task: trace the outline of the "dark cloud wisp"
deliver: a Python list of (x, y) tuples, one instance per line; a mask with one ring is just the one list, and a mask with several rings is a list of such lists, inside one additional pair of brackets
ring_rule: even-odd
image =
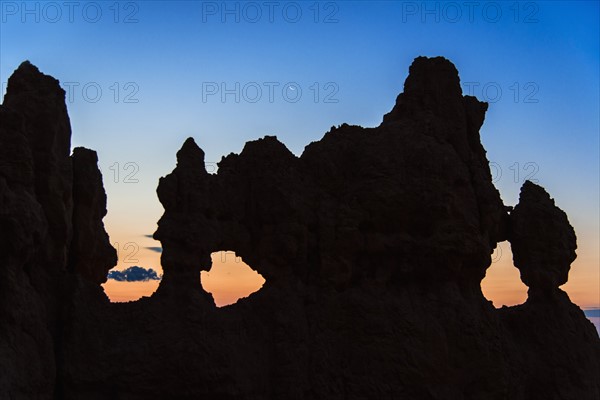
[(159, 280), (163, 277), (158, 275), (156, 271), (151, 268), (147, 269), (137, 266), (133, 266), (121, 271), (109, 271), (107, 278), (123, 282), (138, 282), (154, 280)]

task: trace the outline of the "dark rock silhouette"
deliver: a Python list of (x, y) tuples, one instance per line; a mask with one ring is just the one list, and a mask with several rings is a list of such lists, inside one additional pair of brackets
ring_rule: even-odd
[[(85, 149), (78, 149), (70, 156), (71, 127), (65, 103), (65, 93), (54, 78), (43, 74), (28, 62), (23, 62), (9, 79), (7, 91), (0, 112), (0, 319), (0, 398), (50, 398), (56, 387), (57, 350), (62, 338), (64, 304), (71, 296), (70, 286), (81, 275), (97, 283), (105, 282), (107, 270), (116, 264), (116, 251), (110, 245), (101, 220), (105, 212), (105, 194), (97, 167), (95, 153)], [(80, 275), (67, 274), (69, 264)]]
[(92, 281), (98, 283), (106, 283), (108, 270), (117, 264), (117, 253), (110, 243), (108, 235), (105, 231), (102, 221), (107, 212), (106, 207), (106, 196), (103, 186), (101, 173), (97, 165), (98, 161), (96, 152), (82, 147), (78, 147), (73, 150), (72, 160), (73, 166), (73, 199), (74, 203), (73, 216), (73, 238), (71, 245), (69, 264), (69, 269), (78, 273)]
[[(517, 382), (529, 388), (531, 398), (592, 398), (599, 396), (597, 376), (575, 373), (566, 379), (572, 384), (566, 384), (564, 375), (580, 369), (575, 367), (566, 367), (566, 360), (572, 360), (597, 371), (599, 363), (597, 333), (589, 329), (574, 328), (583, 325), (583, 311), (571, 303), (566, 293), (558, 287), (567, 282), (570, 265), (575, 259), (576, 239), (575, 233), (564, 212), (558, 208), (545, 189), (527, 180), (522, 187), (519, 202), (510, 215), (509, 237), (515, 266), (520, 270), (522, 280), (529, 288), (526, 304), (499, 310), (501, 318), (511, 335), (511, 340), (518, 349), (512, 357), (520, 372)], [(510, 398), (519, 396), (519, 392), (512, 389)]]
[(576, 240), (575, 233), (564, 212), (555, 206), (554, 202), (543, 188), (527, 180), (521, 190), (519, 203), (511, 213), (510, 219), (511, 223), (510, 238), (515, 266), (520, 270), (522, 280), (530, 289), (530, 294), (540, 291), (547, 292), (555, 292), (559, 286), (567, 282), (570, 265), (575, 259)]
[[(418, 57), (413, 63), (403, 92), (377, 129), (345, 125), (332, 129), (297, 157), (272, 135), (247, 143), (242, 152), (223, 157), (217, 174), (206, 173), (203, 152), (190, 137), (179, 150), (175, 171), (160, 180), (157, 192), (165, 211), (154, 237), (162, 242), (163, 281), (154, 296), (125, 304), (110, 304), (99, 285), (116, 261), (102, 224), (106, 201), (94, 151), (77, 148), (69, 158), (70, 128), (59, 83), (25, 62), (10, 79), (5, 102), (0, 108), (0, 318), (0, 369), (0, 395), (10, 398), (102, 399), (373, 399), (597, 399), (600, 395), (600, 340), (593, 326), (560, 288), (575, 257), (575, 235), (566, 217), (541, 187), (526, 182), (518, 205), (509, 214), (492, 182), (489, 166), (478, 134), (488, 105), (461, 93), (458, 71), (447, 59)], [(261, 292), (219, 310), (200, 285), (199, 272), (210, 267), (210, 253), (219, 250), (233, 250), (267, 279)], [(516, 264), (530, 290), (526, 304), (496, 310), (479, 289), (497, 242), (510, 239)]]

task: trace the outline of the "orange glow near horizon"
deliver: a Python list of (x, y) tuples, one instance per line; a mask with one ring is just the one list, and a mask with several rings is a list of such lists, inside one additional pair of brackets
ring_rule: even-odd
[[(117, 271), (124, 270), (133, 266), (138, 266), (147, 269), (151, 268), (156, 271), (159, 275), (163, 273), (160, 260), (161, 253), (150, 248), (159, 248), (161, 243), (145, 235), (133, 235), (126, 231), (119, 234), (111, 234), (111, 244), (117, 249), (118, 259), (117, 265), (111, 271)], [(146, 296), (151, 296), (157, 289), (160, 281), (136, 282), (121, 282), (110, 279), (102, 285), (106, 294), (112, 302), (123, 302), (134, 301)]]
[(527, 298), (527, 286), (521, 282), (519, 270), (513, 265), (511, 248), (509, 242), (500, 242), (492, 255), (492, 265), (487, 269), (485, 278), (481, 281), (481, 288), (484, 295), (487, 299), (493, 302), (494, 307), (499, 308), (505, 305), (510, 306), (521, 304), (525, 302)]
[[(510, 242), (500, 242), (492, 257), (492, 263), (486, 272), (486, 277), (481, 281), (481, 288), (484, 296), (493, 303), (496, 308), (521, 304), (526, 301), (528, 287), (520, 280), (520, 273), (513, 263)], [(596, 268), (590, 268), (594, 263), (593, 257), (586, 257), (589, 243), (580, 240), (577, 252), (578, 256), (571, 266), (568, 282), (560, 287), (568, 294), (571, 301), (583, 309), (600, 308), (600, 301), (598, 291), (600, 284), (600, 271)]]
[[(265, 282), (264, 278), (246, 264), (232, 252), (216, 252), (211, 255), (212, 265), (210, 271), (203, 271), (200, 278), (203, 288), (212, 294), (216, 305), (220, 307), (235, 303), (239, 298), (246, 297), (260, 289)], [(509, 242), (501, 242), (492, 256), (492, 263), (486, 272), (486, 276), (481, 283), (481, 288), (485, 297), (497, 307), (519, 305), (527, 300), (527, 287), (521, 282), (519, 270), (513, 265), (511, 248)], [(572, 302), (583, 309), (600, 308), (600, 301), (598, 291), (600, 284), (600, 273), (597, 268), (589, 267), (599, 263), (593, 253), (594, 243), (579, 240), (578, 257), (572, 265), (568, 283), (560, 287), (567, 292)], [(119, 262), (113, 270), (123, 270), (134, 265), (146, 268), (151, 268), (161, 275), (160, 252), (146, 248), (160, 246), (160, 242), (139, 234), (135, 242), (137, 248), (120, 246)], [(144, 296), (151, 296), (158, 289), (159, 281), (139, 282), (119, 282), (111, 280), (102, 285), (107, 295), (112, 302), (134, 301)], [(132, 242), (124, 236), (113, 242), (126, 244)]]
[(135, 282), (126, 282), (116, 281), (111, 279), (102, 285), (106, 294), (109, 298), (111, 302), (124, 302), (135, 301), (143, 297), (152, 295), (157, 289), (161, 281), (151, 280), (153, 281)]
[(220, 307), (232, 304), (236, 302), (241, 298), (247, 297), (261, 288), (265, 282), (264, 278), (244, 262), (232, 251), (220, 251), (211, 254), (212, 265), (210, 271), (201, 271), (201, 282), (203, 289), (212, 294), (216, 305)]

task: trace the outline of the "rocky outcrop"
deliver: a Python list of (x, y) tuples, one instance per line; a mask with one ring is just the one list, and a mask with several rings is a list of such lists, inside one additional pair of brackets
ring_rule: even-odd
[[(33, 248), (39, 252), (40, 268), (53, 271), (61, 268), (66, 263), (69, 243), (72, 237), (72, 165), (69, 157), (71, 134), (70, 123), (64, 99), (65, 93), (56, 79), (40, 73), (38, 69), (27, 61), (22, 63), (9, 80), (3, 107), (19, 115), (22, 121), (22, 130), (24, 145), (30, 148), (25, 153), (30, 164), (27, 168), (27, 172), (31, 171), (32, 184), (30, 188), (43, 212), (43, 218), (46, 223), (47, 235), (42, 246), (34, 244)], [(23, 152), (14, 153), (13, 157), (20, 158)]]
[[(99, 238), (108, 238), (101, 222), (105, 212), (105, 196), (95, 159), (88, 156), (85, 149), (78, 150), (72, 160), (70, 156), (71, 129), (65, 102), (65, 94), (56, 79), (43, 74), (29, 62), (23, 62), (9, 79), (7, 91), (0, 112), (0, 318), (0, 398), (51, 398), (55, 391), (57, 363), (54, 350), (61, 340), (63, 302), (70, 294), (67, 288), (75, 277), (67, 273), (68, 260), (88, 250), (106, 246), (92, 254), (93, 260), (81, 258), (74, 264), (82, 274), (96, 282), (104, 282), (106, 271), (116, 263), (116, 251), (105, 242), (98, 246)], [(110, 252), (114, 257), (106, 256)]]
[[(525, 184), (520, 203), (510, 214), (493, 185), (487, 159), (478, 134), (488, 105), (461, 93), (458, 71), (447, 59), (419, 57), (413, 63), (402, 94), (377, 128), (344, 125), (333, 128), (296, 158), (274, 135), (247, 143), (241, 153), (224, 156), (215, 175), (205, 171), (203, 150), (190, 137), (177, 154), (177, 167), (159, 182), (157, 194), (165, 209), (154, 238), (161, 240), (164, 277), (153, 297), (125, 304), (109, 304), (99, 285), (114, 259), (101, 223), (106, 204), (94, 152), (76, 149), (72, 157), (73, 175), (57, 187), (69, 189), (60, 209), (55, 201), (44, 207), (34, 188), (36, 150), (23, 138), (29, 116), (2, 106), (2, 138), (20, 152), (2, 150), (0, 223), (21, 239), (6, 246), (2, 284), (9, 288), (3, 301), (31, 305), (31, 312), (12, 311), (2, 303), (1, 310), (13, 320), (0, 333), (0, 355), (10, 361), (27, 354), (45, 362), (49, 372), (24, 365), (0, 381), (13, 397), (47, 397), (49, 387), (57, 399), (127, 399), (200, 398), (223, 399), (353, 399), (376, 398), (435, 399), (597, 399), (600, 393), (600, 340), (593, 326), (560, 289), (574, 255), (575, 236), (564, 214), (540, 187)], [(209, 269), (211, 251), (233, 250), (267, 279), (261, 292), (219, 310), (200, 284), (199, 271)], [(480, 285), (497, 242), (511, 239), (516, 263), (531, 290), (527, 303), (497, 311), (482, 295)], [(49, 244), (66, 250), (53, 279), (56, 314), (34, 307), (43, 304), (22, 260), (41, 250), (50, 225), (64, 220), (68, 228), (65, 244), (58, 238)], [(53, 327), (31, 341), (25, 332), (36, 325)], [(63, 219), (45, 217), (58, 210), (66, 213)], [(556, 246), (556, 250), (542, 254), (543, 246)], [(47, 314), (54, 315), (54, 326), (45, 320)], [(24, 225), (21, 215), (37, 222)], [(537, 237), (531, 234), (538, 228), (546, 231)], [(27, 371), (33, 383), (26, 391)], [(62, 156), (48, 165), (61, 165)], [(34, 256), (31, 268), (41, 267)]]
[(522, 187), (519, 202), (510, 215), (511, 228), (510, 233), (510, 240), (513, 254), (514, 264), (520, 271), (522, 280), (530, 289), (530, 297), (533, 293), (542, 292), (551, 293), (567, 282), (570, 265), (576, 258), (576, 238), (575, 233), (567, 218), (566, 214), (559, 208), (555, 206), (554, 201), (543, 188), (527, 180)]
[[(581, 373), (582, 368), (600, 372), (600, 358), (598, 354), (598, 337), (591, 322), (587, 321), (582, 310), (571, 302), (568, 295), (558, 287), (567, 282), (571, 263), (575, 260), (576, 238), (574, 230), (563, 211), (555, 205), (554, 201), (544, 189), (527, 180), (521, 189), (519, 202), (510, 214), (510, 226), (508, 234), (513, 254), (514, 265), (520, 270), (522, 280), (529, 288), (527, 301), (522, 305), (499, 310), (501, 318), (518, 350), (514, 355), (520, 373), (517, 381), (531, 391), (535, 390), (535, 398), (560, 398), (571, 399), (600, 397), (597, 378)], [(580, 367), (567, 366), (571, 363), (567, 359)], [(511, 392), (511, 398), (521, 393)]]
[(269, 281), (284, 277), (309, 283), (330, 284), (342, 288), (375, 278), (380, 283), (401, 284), (416, 280), (458, 281), (467, 289), (477, 291), (497, 242), (504, 239), (504, 207), (497, 191), (492, 184), (489, 167), (478, 133), (488, 105), (462, 95), (457, 70), (445, 59), (417, 58), (413, 65), (403, 93), (380, 127), (372, 129), (343, 125), (328, 132), (322, 140), (308, 145), (299, 159), (272, 135), (246, 144), (241, 154), (226, 156), (219, 164), (219, 174), (212, 176), (204, 170), (204, 155), (192, 139), (188, 139), (178, 154), (178, 165), (174, 172), (161, 180), (157, 193), (166, 211), (154, 236), (163, 243), (163, 264), (166, 286), (177, 274), (199, 291), (199, 281), (182, 277), (187, 274), (197, 276), (201, 268), (210, 268), (209, 253), (222, 249), (234, 249)]
[(73, 165), (73, 238), (70, 251), (69, 269), (80, 274), (89, 280), (100, 284), (106, 282), (108, 270), (117, 264), (117, 254), (115, 248), (110, 244), (108, 235), (105, 231), (102, 220), (107, 212), (106, 205), (107, 201), (103, 186), (101, 173), (98, 167), (98, 159), (95, 151), (80, 147), (76, 147), (71, 157)]

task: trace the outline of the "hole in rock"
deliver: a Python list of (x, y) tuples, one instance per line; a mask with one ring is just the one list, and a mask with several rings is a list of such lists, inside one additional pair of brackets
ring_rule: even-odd
[(513, 265), (511, 248), (509, 241), (505, 241), (498, 244), (492, 256), (492, 262), (489, 268), (487, 269), (485, 278), (481, 281), (481, 288), (484, 295), (488, 300), (491, 300), (496, 308), (500, 308), (504, 305), (511, 306), (524, 303), (527, 298), (527, 286), (520, 280), (520, 271)]
[(212, 294), (217, 307), (221, 307), (235, 303), (241, 298), (247, 297), (262, 288), (265, 280), (259, 273), (254, 270), (232, 251), (220, 251), (211, 253), (211, 260), (212, 262), (210, 271), (201, 271), (201, 282), (203, 289)]
[(111, 239), (111, 245), (117, 250), (118, 261), (117, 265), (107, 273), (107, 282), (101, 285), (111, 302), (121, 302), (134, 301), (146, 296), (150, 296), (158, 289), (163, 273), (160, 261), (162, 250), (159, 242), (153, 239), (151, 234), (140, 235), (142, 234), (128, 232), (123, 229), (119, 230), (115, 229)]

